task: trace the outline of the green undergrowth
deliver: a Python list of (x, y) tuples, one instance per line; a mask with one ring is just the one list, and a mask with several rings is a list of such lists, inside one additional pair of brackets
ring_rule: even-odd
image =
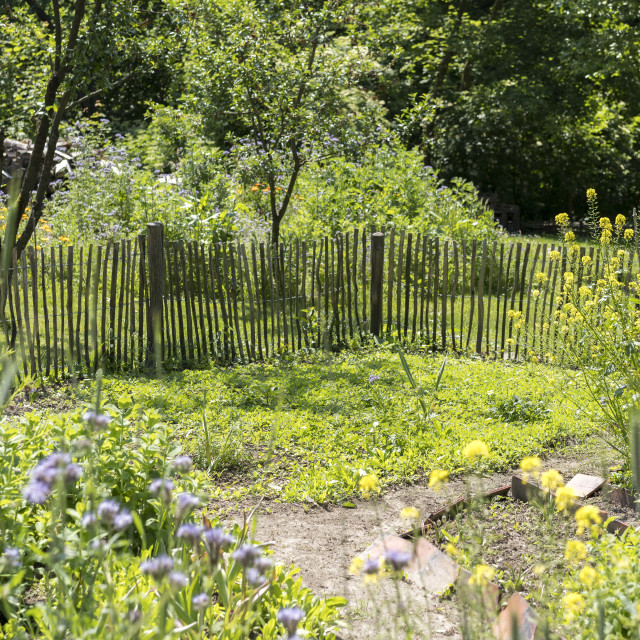
[[(360, 476), (375, 473), (382, 486), (418, 480), (435, 467), (457, 473), (469, 468), (460, 451), (472, 439), (483, 439), (492, 451), (482, 464), (485, 471), (504, 471), (517, 464), (524, 455), (545, 453), (572, 439), (579, 439), (591, 433), (586, 396), (572, 374), (540, 365), (507, 363), (448, 357), (437, 393), (433, 387), (443, 362), (443, 355), (411, 354), (406, 358), (418, 386), (415, 390), (408, 382), (397, 353), (390, 349), (376, 349), (337, 355), (311, 354), (241, 367), (171, 373), (160, 379), (111, 377), (104, 380), (104, 395), (115, 400), (126, 396), (159, 412), (203, 470), (209, 471), (215, 481), (217, 499), (236, 499), (247, 494), (271, 496), (286, 501), (344, 502), (357, 493)], [(93, 383), (87, 382), (79, 391), (88, 401), (93, 391)], [(421, 406), (418, 395), (422, 395), (426, 412)]]

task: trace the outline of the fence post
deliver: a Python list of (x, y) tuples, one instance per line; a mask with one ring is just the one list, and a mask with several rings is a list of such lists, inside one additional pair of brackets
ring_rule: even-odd
[(164, 267), (164, 228), (161, 222), (147, 223), (148, 265), (149, 301), (149, 312), (147, 320), (147, 364), (154, 363), (158, 368), (164, 359), (164, 349), (163, 314), (165, 278)]
[(382, 324), (382, 316), (383, 296), (382, 292), (383, 278), (384, 250), (384, 233), (377, 232), (372, 234), (371, 239), (372, 246), (371, 253), (370, 310), (370, 330), (373, 335), (379, 336)]

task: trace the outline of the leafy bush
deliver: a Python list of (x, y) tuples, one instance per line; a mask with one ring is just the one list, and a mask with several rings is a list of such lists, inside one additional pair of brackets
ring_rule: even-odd
[(424, 165), (424, 158), (416, 150), (407, 150), (396, 142), (369, 150), (359, 164), (338, 159), (311, 168), (300, 180), (300, 188), (289, 216), (284, 222), (287, 233), (307, 237), (315, 237), (347, 231), (355, 227), (383, 226), (456, 239), (490, 238), (498, 235), (492, 212), (479, 200), (472, 184), (457, 178), (448, 187), (433, 168)]
[(274, 639), (282, 633), (277, 611), (294, 603), (300, 608), (301, 627), (316, 638), (331, 638), (339, 599), (320, 602), (296, 579), (296, 572), (273, 564), (265, 548), (249, 541), (246, 526), (226, 531), (195, 512), (211, 489), (205, 474), (191, 469), (192, 460), (184, 455), (170, 428), (158, 421), (158, 416), (123, 396), (117, 406), (109, 405), (67, 418), (43, 419), (29, 414), (15, 427), (4, 423), (0, 429), (1, 486), (0, 531), (3, 552), (0, 558), (0, 599), (5, 619), (2, 636), (11, 639), (78, 637), (112, 638), (167, 637), (238, 639), (251, 636)]
[[(108, 122), (96, 118), (78, 122), (70, 135), (81, 152), (75, 171), (66, 185), (59, 189), (48, 204), (38, 235), (38, 243), (62, 237), (73, 243), (85, 243), (87, 238), (103, 242), (144, 233), (146, 223), (154, 221), (164, 222), (167, 240), (188, 239), (217, 242), (236, 239), (266, 241), (269, 236), (269, 188), (261, 184), (243, 184), (238, 176), (231, 175), (227, 153), (193, 138), (180, 153), (174, 165), (163, 148), (171, 145), (162, 135), (158, 140), (142, 133), (125, 137), (117, 133), (112, 143), (105, 138)], [(374, 225), (460, 240), (496, 238), (499, 234), (492, 214), (478, 198), (472, 184), (459, 179), (446, 186), (431, 167), (425, 167), (419, 154), (392, 142), (367, 153), (360, 163), (337, 159), (310, 166), (300, 179), (282, 228), (283, 239), (302, 238), (309, 239)], [(174, 173), (163, 174), (158, 166), (175, 165)]]

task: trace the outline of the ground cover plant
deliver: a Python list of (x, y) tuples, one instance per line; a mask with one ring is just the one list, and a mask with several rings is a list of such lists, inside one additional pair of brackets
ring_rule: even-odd
[(337, 608), (343, 600), (320, 601), (301, 585), (295, 571), (273, 563), (266, 547), (253, 543), (247, 526), (224, 529), (204, 511), (211, 485), (205, 474), (193, 469), (192, 462), (154, 411), (123, 397), (117, 404), (94, 405), (87, 410), (48, 420), (30, 414), (14, 424), (3, 422), (0, 431), (2, 501), (0, 505), (2, 638), (131, 638), (144, 637), (243, 638), (256, 634), (266, 638), (293, 636), (298, 625), (316, 637), (332, 638)]
[[(171, 425), (199, 467), (216, 475), (216, 497), (267, 495), (287, 501), (347, 503), (358, 490), (359, 477), (374, 472), (383, 485), (412, 481), (441, 466), (455, 474), (467, 466), (460, 452), (466, 441), (481, 438), (491, 445), (492, 455), (483, 463), (487, 470), (507, 470), (527, 454), (545, 452), (570, 439), (583, 437), (590, 432), (589, 405), (580, 386), (553, 368), (524, 364), (515, 365), (464, 358), (448, 358), (436, 393), (433, 389), (445, 356), (416, 353), (405, 356), (417, 386), (415, 390), (407, 379), (395, 347), (333, 355), (307, 354), (244, 367), (167, 374), (161, 379), (114, 377), (105, 380), (105, 392), (113, 397), (125, 396), (154, 407)], [(80, 394), (89, 397), (94, 389), (90, 382), (83, 385)]]

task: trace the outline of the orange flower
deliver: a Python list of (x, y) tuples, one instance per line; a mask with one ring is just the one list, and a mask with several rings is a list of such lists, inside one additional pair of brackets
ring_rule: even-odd
[(259, 187), (257, 185), (253, 185), (255, 186), (252, 186), (251, 191), (254, 192), (259, 190)]

